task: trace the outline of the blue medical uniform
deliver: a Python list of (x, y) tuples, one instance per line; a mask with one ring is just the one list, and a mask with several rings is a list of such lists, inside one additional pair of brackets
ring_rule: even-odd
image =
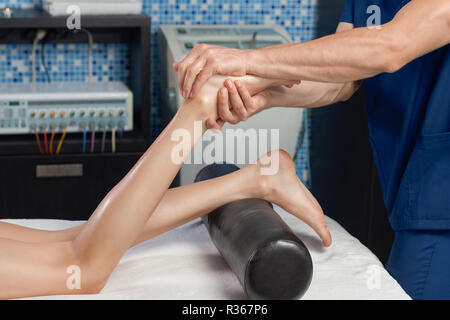
[[(393, 74), (384, 73), (365, 80), (367, 113), (369, 121), (370, 141), (378, 171), (384, 200), (388, 211), (390, 223), (396, 234), (390, 257), (386, 267), (410, 296), (416, 299), (450, 299), (450, 54), (448, 45), (411, 62)], [(367, 26), (374, 19), (368, 19), (379, 11), (382, 24), (389, 22), (411, 0), (347, 0), (341, 21), (353, 24), (355, 28)], [(379, 10), (373, 10), (372, 4), (378, 6)]]

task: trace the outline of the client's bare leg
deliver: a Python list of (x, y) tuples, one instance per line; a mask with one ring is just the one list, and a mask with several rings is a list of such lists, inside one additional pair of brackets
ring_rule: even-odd
[[(259, 164), (251, 165), (237, 172), (223, 177), (168, 190), (145, 225), (134, 245), (147, 240), (203, 215), (226, 203), (245, 198), (260, 198), (270, 201), (279, 205), (289, 212), (295, 215), (313, 227), (322, 239), (325, 245), (330, 245), (331, 238), (320, 206), (315, 199), (299, 180), (295, 174), (294, 163), (286, 153), (280, 151), (280, 169), (276, 175), (268, 176), (261, 176)], [(73, 228), (57, 231), (46, 231), (23, 227), (11, 224), (0, 223), (0, 237), (34, 243), (69, 241), (73, 240), (80, 232), (85, 224)]]
[[(186, 100), (169, 125), (119, 184), (115, 186), (100, 204), (89, 220), (72, 241), (34, 244), (0, 238), (0, 298), (8, 298), (57, 294), (91, 293), (99, 291), (104, 285), (111, 272), (125, 251), (137, 241), (151, 215), (157, 207), (182, 164), (172, 161), (172, 151), (178, 147), (178, 142), (171, 139), (178, 129), (198, 139), (194, 133), (195, 121), (201, 121), (203, 133), (206, 129), (205, 120), (211, 117), (217, 117), (217, 91), (222, 85), (221, 81), (216, 79), (205, 85), (200, 94), (193, 100)], [(81, 288), (76, 292), (67, 286), (67, 271), (69, 266), (74, 266), (81, 271)], [(270, 81), (262, 80), (247, 84), (249, 91), (257, 92), (271, 85)], [(185, 146), (181, 159), (186, 158), (197, 141), (190, 139)]]
[[(79, 263), (88, 274), (87, 283), (97, 287), (101, 288), (120, 259), (127, 249), (135, 243), (143, 230), (146, 223), (154, 212), (183, 163), (200, 138), (195, 132), (196, 122), (200, 123), (202, 127), (202, 135), (206, 130), (206, 119), (213, 117), (217, 118), (217, 91), (223, 84), (223, 80), (219, 77), (215, 77), (205, 85), (199, 95), (192, 100), (185, 101), (173, 119), (144, 155), (119, 184), (115, 186), (100, 204), (84, 227), (72, 242), (73, 251)], [(267, 87), (273, 85), (277, 81), (248, 77), (243, 79), (250, 91), (258, 92)], [(191, 138), (182, 142), (184, 147), (177, 163), (173, 157), (173, 151), (179, 149), (180, 142), (173, 139), (179, 133)]]
[(295, 165), (288, 153), (281, 151), (274, 151), (279, 153), (280, 167), (276, 175), (261, 175), (261, 163), (259, 162), (231, 174), (218, 178), (170, 190), (166, 194), (149, 220), (135, 244), (140, 243), (188, 222), (207, 213), (224, 204), (244, 198), (257, 198), (264, 199), (278, 205), (290, 213), (298, 217), (312, 227), (321, 238), (325, 246), (329, 246), (331, 242), (331, 236), (321, 207), (309, 191), (296, 176)]
[[(168, 190), (149, 219), (146, 223), (136, 241), (133, 245), (149, 239), (165, 232), (209, 212), (218, 207), (226, 203), (245, 198), (262, 198), (266, 193), (263, 189), (265, 188), (256, 165), (251, 165), (243, 169), (234, 173), (218, 178)], [(0, 237), (26, 242), (35, 243), (57, 242), (74, 240), (86, 225), (85, 223), (73, 228), (55, 231), (47, 231), (24, 227), (12, 224), (0, 222)]]

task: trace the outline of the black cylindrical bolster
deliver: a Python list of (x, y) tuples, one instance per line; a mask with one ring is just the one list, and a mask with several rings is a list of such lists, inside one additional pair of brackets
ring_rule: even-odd
[[(251, 299), (298, 299), (302, 297), (309, 287), (312, 278), (313, 268), (311, 257), (308, 250), (303, 243), (273, 209), (271, 203), (258, 199), (246, 199), (227, 204), (215, 210), (202, 218), (209, 232), (211, 238), (217, 248), (240, 281), (247, 295)], [(214, 164), (202, 169), (198, 174), (195, 180), (197, 182), (219, 177), (240, 169), (236, 166), (227, 164)]]

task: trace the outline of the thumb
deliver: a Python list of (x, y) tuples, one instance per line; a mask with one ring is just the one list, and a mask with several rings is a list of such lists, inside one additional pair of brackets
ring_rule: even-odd
[(212, 130), (221, 130), (224, 124), (224, 121), (220, 119), (216, 120), (212, 119), (213, 118), (208, 118), (206, 122), (206, 125), (207, 129)]

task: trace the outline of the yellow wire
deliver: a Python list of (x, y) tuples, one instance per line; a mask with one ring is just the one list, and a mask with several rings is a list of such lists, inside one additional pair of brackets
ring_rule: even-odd
[(38, 131), (36, 129), (35, 134), (35, 135), (38, 147), (40, 154), (43, 154), (44, 153), (42, 148), (40, 140)]
[(60, 154), (61, 148), (64, 140), (66, 136), (66, 128), (64, 128), (64, 130), (57, 147), (56, 152), (55, 154), (58, 155)]
[(56, 129), (53, 129), (50, 141), (49, 150), (49, 151), (52, 156), (53, 152), (53, 143), (56, 131)]
[(112, 153), (115, 153), (116, 151), (116, 130), (114, 127), (112, 130)]

